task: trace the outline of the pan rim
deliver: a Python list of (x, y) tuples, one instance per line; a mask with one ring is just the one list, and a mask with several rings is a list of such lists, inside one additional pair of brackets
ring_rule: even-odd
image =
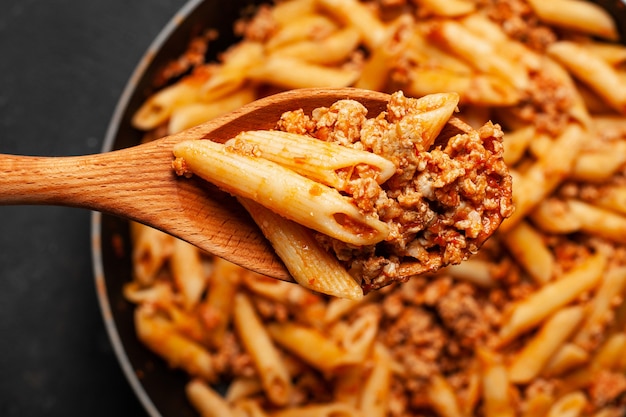
[[(102, 249), (102, 213), (94, 211), (91, 214), (91, 249), (92, 265), (98, 302), (107, 334), (117, 360), (123, 372), (135, 395), (150, 417), (162, 417), (162, 415), (144, 388), (131, 363), (123, 344), (112, 313), (112, 307), (106, 289)], [(188, 0), (169, 20), (153, 40), (132, 72), (121, 94), (108, 125), (103, 144), (100, 153), (108, 152), (112, 150), (118, 134), (119, 128), (132, 96), (136, 90), (137, 84), (152, 62), (156, 54), (177, 28), (204, 0)]]

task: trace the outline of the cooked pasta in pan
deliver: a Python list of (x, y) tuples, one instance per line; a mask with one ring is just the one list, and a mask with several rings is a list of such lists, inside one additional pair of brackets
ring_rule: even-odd
[[(346, 277), (326, 277), (323, 270), (335, 271), (336, 256), (321, 258), (317, 272), (325, 287), (351, 298), (340, 298), (264, 277), (203, 253), (192, 256), (169, 237), (142, 226), (133, 226), (135, 279), (126, 286), (124, 295), (136, 305), (137, 334), (147, 347), (190, 376), (186, 396), (201, 416), (579, 416), (614, 417), (626, 415), (626, 203), (626, 52), (611, 18), (592, 2), (515, 0), (289, 0), (258, 8), (255, 14), (235, 26), (243, 38), (216, 61), (199, 64), (174, 84), (153, 94), (136, 115), (137, 128), (170, 133), (239, 106), (244, 102), (290, 87), (349, 86), (395, 92), (417, 99), (431, 94), (458, 93), (458, 115), (474, 133), (486, 125), (503, 131), (504, 160), (512, 177), (514, 212), (470, 259), (359, 295)], [(259, 224), (285, 219), (251, 199), (240, 198)], [(267, 133), (251, 133), (226, 145), (242, 151), (262, 145)], [(354, 255), (348, 242), (320, 239), (323, 247), (333, 247), (348, 258)], [(316, 180), (344, 192), (351, 186), (332, 173)], [(305, 241), (312, 235), (289, 229), (291, 222), (274, 230)], [(284, 255), (298, 260), (299, 268), (308, 268), (307, 259), (284, 246)], [(285, 123), (281, 131), (301, 135), (297, 124)], [(369, 160), (367, 164), (384, 178), (385, 166)], [(293, 113), (288, 121), (314, 117)], [(184, 256), (187, 273), (179, 266)]]

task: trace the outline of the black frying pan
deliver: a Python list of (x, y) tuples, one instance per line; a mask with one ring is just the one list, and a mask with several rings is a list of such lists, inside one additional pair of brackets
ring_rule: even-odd
[[(184, 392), (184, 386), (188, 378), (182, 371), (173, 371), (158, 357), (148, 350), (137, 340), (133, 324), (133, 306), (123, 298), (122, 291), (123, 284), (131, 280), (130, 240), (127, 221), (95, 212), (92, 216), (92, 233), (93, 261), (97, 291), (107, 330), (119, 361), (127, 378), (149, 415), (153, 417), (198, 417), (187, 402)], [(130, 122), (131, 117), (151, 92), (156, 74), (167, 63), (182, 54), (193, 35), (206, 28), (218, 29), (220, 37), (210, 45), (208, 59), (213, 58), (236, 40), (232, 30), (234, 21), (261, 0), (222, 1), (218, 0), (190, 0), (163, 30), (149, 49), (136, 69), (124, 91), (111, 122), (102, 151), (106, 152), (139, 144), (143, 134), (132, 128)], [(596, 2), (609, 10), (619, 24), (622, 39), (626, 39), (626, 8), (623, 0), (597, 0)]]

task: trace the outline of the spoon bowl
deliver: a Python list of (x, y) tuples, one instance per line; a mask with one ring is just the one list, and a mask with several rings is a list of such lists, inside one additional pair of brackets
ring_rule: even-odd
[(66, 157), (40, 157), (0, 155), (0, 204), (41, 204), (69, 206), (90, 209), (146, 224), (189, 242), (208, 252), (259, 273), (282, 280), (291, 280), (289, 273), (249, 215), (233, 197), (202, 180), (195, 178), (182, 180), (176, 176), (171, 166), (173, 145), (181, 141), (192, 139), (210, 140), (223, 143), (243, 131), (251, 130), (272, 129), (283, 113), (292, 110), (302, 109), (306, 112), (348, 98), (359, 101), (374, 115), (384, 110), (389, 99), (388, 94), (352, 88), (334, 89), (298, 89), (265, 97), (237, 110), (188, 130), (137, 146), (101, 154)]

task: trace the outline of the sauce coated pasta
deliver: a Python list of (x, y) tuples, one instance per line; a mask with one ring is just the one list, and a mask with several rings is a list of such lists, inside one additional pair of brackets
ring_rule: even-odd
[[(454, 93), (434, 94), (417, 99), (408, 98), (399, 92), (391, 95), (386, 111), (368, 118), (366, 107), (354, 100), (341, 100), (327, 107), (314, 109), (310, 116), (299, 110), (284, 113), (276, 125), (278, 130), (243, 132), (223, 146), (205, 141), (187, 141), (176, 145), (174, 166), (179, 175), (196, 174), (239, 196), (251, 199), (277, 213), (318, 232), (315, 238), (321, 249), (333, 254), (365, 292), (463, 261), (478, 250), (483, 243), (512, 212), (510, 175), (503, 160), (502, 130), (489, 122), (476, 131), (458, 119), (450, 119), (458, 104), (458, 95)], [(312, 274), (290, 268), (291, 257), (282, 257), (296, 281), (304, 284), (317, 278), (318, 271)], [(276, 246), (293, 244), (289, 238), (271, 242)], [(327, 180), (328, 171), (336, 175)]]
[[(504, 160), (512, 177), (514, 212), (469, 260), (361, 295), (335, 275), (323, 284), (345, 298), (331, 297), (295, 284), (268, 279), (201, 252), (158, 232), (133, 224), (135, 279), (125, 287), (125, 296), (136, 305), (137, 337), (172, 366), (189, 374), (186, 396), (201, 416), (486, 416), (575, 416), (616, 417), (626, 415), (626, 99), (626, 51), (609, 16), (591, 2), (572, 0), (547, 1), (521, 0), (288, 0), (265, 6), (235, 26), (243, 37), (216, 62), (204, 63), (194, 59), (178, 60), (173, 72), (188, 70), (180, 80), (154, 93), (136, 115), (135, 122), (150, 135), (173, 133), (268, 94), (288, 88), (354, 86), (419, 98), (442, 93), (458, 94), (459, 114), (472, 131), (464, 137), (497, 137), (503, 132)], [(332, 119), (325, 109), (316, 115), (287, 114), (279, 124), (281, 134), (318, 134), (342, 144), (351, 132), (326, 129), (316, 132), (318, 121)], [(281, 221), (250, 199), (240, 199), (259, 224)], [(340, 168), (329, 181), (334, 189), (358, 190)], [(228, 144), (243, 153), (254, 152), (255, 134)], [(343, 255), (350, 243), (322, 238), (321, 243)], [(371, 159), (366, 165), (384, 178), (385, 166)], [(322, 257), (301, 267), (336, 261)], [(290, 236), (306, 243), (309, 236), (294, 232)], [(197, 59), (196, 43), (190, 56)], [(196, 63), (179, 69), (181, 62)]]

